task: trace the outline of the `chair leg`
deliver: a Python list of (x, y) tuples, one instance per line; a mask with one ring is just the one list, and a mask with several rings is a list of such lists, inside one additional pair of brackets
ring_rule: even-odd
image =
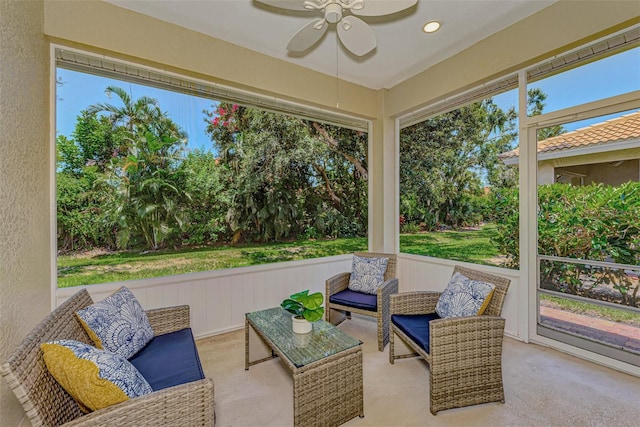
[(345, 312), (347, 319), (351, 320), (351, 312), (349, 311), (347, 311)]
[(394, 359), (395, 361), (394, 354), (394, 337), (393, 328), (394, 327), (390, 326), (389, 337), (389, 346), (390, 344), (389, 353), (389, 360), (390, 364), (394, 364)]
[(378, 349), (380, 352), (384, 352), (384, 348), (389, 340), (389, 327), (388, 323), (386, 323), (381, 315), (377, 316), (378, 340)]

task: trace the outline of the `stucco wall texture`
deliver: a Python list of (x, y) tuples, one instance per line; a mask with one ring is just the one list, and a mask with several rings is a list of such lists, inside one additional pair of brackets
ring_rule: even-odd
[[(0, 0), (0, 135), (0, 248), (0, 363), (4, 362), (12, 349), (50, 310), (50, 219), (49, 190), (50, 186), (49, 113), (49, 53), (43, 30), (44, 6), (42, 1)], [(0, 380), (0, 426), (17, 426), (24, 417), (24, 411), (4, 380)]]

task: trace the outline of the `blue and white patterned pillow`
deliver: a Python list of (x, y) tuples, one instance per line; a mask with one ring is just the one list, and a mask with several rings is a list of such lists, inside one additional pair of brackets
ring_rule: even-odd
[(135, 367), (123, 357), (107, 351), (98, 349), (87, 344), (73, 340), (60, 340), (41, 344), (41, 348), (44, 354), (43, 358), (50, 373), (60, 384), (81, 406), (86, 411), (98, 410), (121, 402), (126, 400), (147, 394), (153, 391), (150, 385)]
[(148, 342), (152, 340), (155, 335), (144, 310), (133, 294), (126, 287), (122, 287), (120, 290), (101, 301), (78, 311), (76, 314), (83, 326), (98, 348), (107, 350), (128, 359), (145, 347)]
[(388, 262), (388, 258), (379, 258), (361, 257), (354, 255), (352, 263), (352, 269), (348, 286), (349, 290), (370, 294), (376, 294), (378, 289), (384, 282), (384, 276)]
[(447, 287), (440, 296), (436, 305), (436, 311), (440, 318), (473, 316), (482, 314), (489, 303), (495, 288), (493, 284), (471, 279), (458, 272), (456, 272), (452, 277)]

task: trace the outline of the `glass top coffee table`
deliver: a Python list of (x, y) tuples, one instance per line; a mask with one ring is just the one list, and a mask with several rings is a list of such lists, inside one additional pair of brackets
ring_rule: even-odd
[[(329, 426), (341, 424), (357, 416), (364, 417), (363, 405), (362, 343), (346, 334), (323, 319), (313, 323), (312, 333), (304, 334), (295, 334), (292, 330), (292, 315), (280, 307), (245, 314), (245, 370), (253, 365), (278, 356), (293, 375), (294, 409), (294, 425), (317, 426)], [(250, 334), (253, 330), (272, 353), (266, 357), (252, 359), (250, 352)]]

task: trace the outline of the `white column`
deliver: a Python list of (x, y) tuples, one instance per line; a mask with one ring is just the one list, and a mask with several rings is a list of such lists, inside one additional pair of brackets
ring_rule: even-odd
[(369, 138), (369, 251), (379, 252), (397, 253), (399, 248), (399, 186), (398, 182), (399, 146), (399, 135), (396, 120), (386, 116), (384, 107), (386, 90), (382, 89), (377, 93), (378, 111), (378, 118), (371, 123)]

